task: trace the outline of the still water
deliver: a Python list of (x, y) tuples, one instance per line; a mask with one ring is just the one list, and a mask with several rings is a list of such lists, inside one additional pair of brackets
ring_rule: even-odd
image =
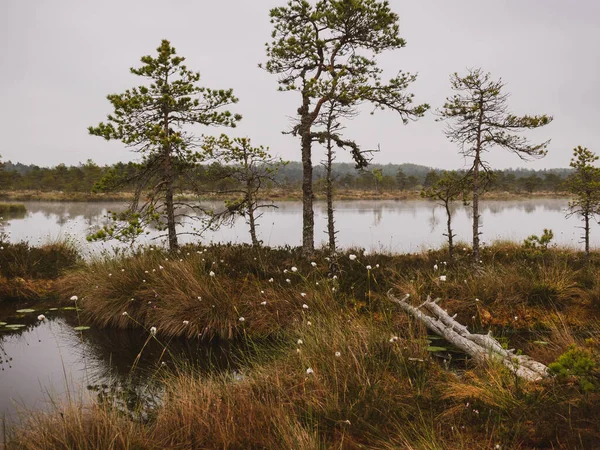
[[(407, 201), (341, 201), (336, 204), (336, 226), (338, 230), (338, 244), (342, 247), (362, 247), (368, 250), (381, 250), (393, 252), (414, 252), (443, 245), (445, 241), (446, 216), (443, 208), (430, 201), (411, 200)], [(112, 203), (68, 203), (26, 202), (27, 214), (23, 217), (9, 219), (5, 227), (10, 234), (11, 242), (26, 240), (34, 244), (67, 237), (76, 241), (84, 253), (95, 253), (126, 245), (113, 243), (87, 243), (85, 236), (105, 223), (107, 210), (118, 211), (124, 209), (125, 205)], [(581, 234), (580, 223), (577, 217), (565, 218), (568, 199), (537, 199), (510, 201), (484, 201), (481, 206), (482, 241), (489, 243), (500, 239), (520, 242), (531, 234), (541, 235), (543, 228), (551, 228), (555, 236), (554, 243), (565, 246), (578, 246)], [(259, 237), (265, 245), (276, 246), (288, 245), (297, 246), (301, 244), (302, 206), (300, 202), (278, 202), (273, 209), (266, 209), (259, 221)], [(185, 235), (181, 237), (181, 242), (226, 242), (241, 243), (250, 241), (248, 228), (243, 218), (239, 218), (232, 227), (223, 227), (216, 231), (205, 232), (201, 237)], [(459, 203), (453, 207), (453, 227), (459, 241), (469, 242), (471, 230), (471, 217), (469, 208)], [(324, 203), (315, 203), (315, 240), (317, 244), (326, 242), (326, 211)], [(180, 231), (191, 232), (199, 225), (189, 220), (179, 225)], [(150, 235), (143, 237), (143, 242), (160, 243), (159, 232), (151, 231)], [(600, 234), (593, 229), (591, 234), (592, 246), (600, 246)], [(219, 208), (223, 203), (207, 204), (212, 208)]]
[[(30, 309), (18, 309), (11, 302), (0, 304), (0, 448), (2, 448), (3, 419), (8, 424), (13, 423), (30, 411), (51, 409), (54, 402), (70, 400), (77, 404), (88, 402), (91, 398), (108, 399), (123, 411), (140, 418), (136, 403), (142, 400), (148, 409), (157, 404), (160, 393), (160, 385), (158, 381), (164, 373), (175, 369), (182, 364), (191, 365), (200, 372), (219, 372), (236, 370), (232, 358), (239, 358), (241, 349), (234, 344), (213, 342), (209, 344), (199, 340), (162, 340), (160, 336), (153, 338), (144, 330), (85, 329), (81, 332), (77, 329), (81, 324), (78, 314), (69, 307), (65, 310), (51, 305), (34, 304)], [(39, 314), (44, 314), (45, 320), (38, 320)]]

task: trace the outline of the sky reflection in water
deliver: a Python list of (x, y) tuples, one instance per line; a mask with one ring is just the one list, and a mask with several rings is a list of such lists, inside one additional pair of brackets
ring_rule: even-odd
[[(363, 247), (369, 250), (382, 250), (394, 252), (413, 252), (429, 248), (436, 248), (445, 243), (446, 219), (444, 209), (432, 202), (416, 200), (406, 201), (341, 201), (336, 203), (336, 221), (339, 245), (344, 248), (353, 247)], [(500, 239), (520, 242), (531, 234), (541, 235), (543, 228), (553, 229), (555, 237), (554, 243), (566, 246), (577, 246), (581, 236), (580, 223), (577, 217), (565, 219), (568, 199), (537, 199), (509, 201), (486, 201), (481, 204), (482, 241), (489, 243)], [(34, 245), (66, 236), (73, 237), (87, 254), (124, 245), (113, 243), (89, 243), (84, 239), (90, 230), (96, 229), (104, 223), (107, 210), (120, 210), (124, 208), (124, 204), (106, 203), (60, 203), (26, 202), (28, 212), (25, 217), (9, 220), (6, 230), (11, 232), (11, 241), (28, 240)], [(265, 245), (276, 246), (288, 245), (297, 246), (301, 244), (301, 218), (302, 206), (300, 202), (279, 202), (276, 209), (267, 209), (259, 221), (259, 237)], [(243, 219), (238, 219), (233, 227), (224, 227), (214, 232), (206, 232), (202, 238), (187, 235), (181, 237), (181, 242), (223, 242), (246, 243), (250, 241), (247, 226)], [(458, 203), (453, 207), (453, 226), (458, 240), (468, 242), (470, 238), (471, 228), (470, 208)], [(315, 242), (323, 245), (326, 241), (326, 211), (324, 202), (317, 202), (315, 208)], [(153, 239), (160, 234), (153, 229), (149, 236), (141, 238), (142, 242), (160, 243)], [(592, 228), (591, 241), (593, 246), (600, 245), (600, 237)], [(196, 225), (188, 221), (180, 226), (180, 230), (190, 232)], [(222, 203), (211, 203), (210, 207), (219, 208)]]

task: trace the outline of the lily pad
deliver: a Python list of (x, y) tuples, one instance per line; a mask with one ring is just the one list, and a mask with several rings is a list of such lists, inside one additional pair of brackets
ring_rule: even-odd
[(430, 352), (438, 352), (447, 351), (447, 348), (438, 346), (430, 346), (426, 347), (426, 350)]
[(15, 311), (18, 313), (30, 313), (35, 312), (35, 310), (33, 309), (26, 308), (28, 309), (20, 309)]
[(90, 329), (90, 326), (76, 326), (78, 327), (74, 327), (73, 330), (78, 331), (82, 331)]
[(60, 308), (64, 311), (66, 311), (77, 310), (78, 308), (71, 306), (67, 307)]
[(540, 340), (532, 342), (535, 344), (544, 345), (548, 345), (549, 343), (545, 341), (538, 341)]
[(7, 324), (6, 322), (0, 322), (0, 326), (3, 326)]
[(9, 324), (11, 325), (6, 325), (5, 328), (12, 329), (17, 329), (25, 327), (27, 325), (21, 324)]
[(53, 308), (49, 308), (49, 311), (55, 311), (59, 310), (59, 308), (55, 307)]

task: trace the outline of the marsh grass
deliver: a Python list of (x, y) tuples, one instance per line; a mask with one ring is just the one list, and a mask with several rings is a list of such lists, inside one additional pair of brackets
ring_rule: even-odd
[(20, 216), (24, 216), (27, 210), (24, 204), (20, 203), (8, 203), (0, 202), (0, 214), (4, 215), (20, 217)]
[(54, 281), (67, 270), (76, 266), (81, 260), (79, 253), (75, 246), (70, 241), (58, 241), (38, 247), (31, 246), (27, 243), (11, 243), (0, 241), (0, 302), (4, 300), (39, 300), (56, 296)]
[(69, 240), (52, 242), (39, 247), (32, 246), (25, 242), (14, 243), (0, 242), (0, 274), (4, 277), (9, 278), (44, 279), (56, 279), (66, 270), (74, 267), (80, 260), (80, 256), (76, 247)]
[(411, 294), (416, 305), (427, 295), (443, 298), (440, 304), (476, 333), (491, 329), (508, 347), (522, 350), (548, 365), (573, 345), (591, 347), (590, 354), (598, 355), (600, 261), (594, 257), (585, 263), (581, 254), (559, 248), (535, 253), (512, 244), (499, 243), (484, 250), (481, 264), (472, 265), (467, 246), (460, 246), (456, 260), (448, 261), (446, 249), (410, 255), (366, 254), (359, 248), (334, 257), (318, 251), (310, 260), (302, 259), (297, 249), (253, 249), (243, 246), (186, 247), (176, 254), (149, 248), (136, 255), (94, 260), (64, 275), (58, 282), (61, 298), (78, 295), (84, 319), (100, 326), (138, 329), (141, 334), (157, 326), (156, 338), (167, 344), (172, 337), (232, 340), (242, 348), (236, 358), (236, 372), (207, 372), (185, 364), (155, 374), (164, 387), (163, 399), (148, 422), (134, 421), (104, 404), (90, 404), (78, 412), (77, 405), (67, 404), (48, 414), (36, 414), (20, 428), (13, 429), (8, 448), (379, 448), (451, 449), (502, 448), (592, 448), (599, 440), (600, 394), (581, 390), (575, 378), (527, 384), (501, 365), (443, 362), (428, 348), (430, 342), (423, 326), (395, 309), (386, 297), (387, 290)]

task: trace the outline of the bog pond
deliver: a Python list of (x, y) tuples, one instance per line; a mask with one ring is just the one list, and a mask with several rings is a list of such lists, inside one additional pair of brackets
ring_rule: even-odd
[[(229, 342), (207, 344), (199, 340), (174, 339), (163, 341), (142, 330), (97, 329), (83, 325), (74, 306), (56, 308), (49, 304), (37, 304), (30, 307), (16, 310), (13, 302), (0, 306), (0, 422), (13, 423), (31, 410), (49, 410), (54, 402), (68, 400), (84, 403), (93, 398), (111, 402), (128, 414), (140, 414), (137, 406), (141, 403), (145, 405), (147, 414), (161, 395), (158, 381), (165, 372), (176, 370), (184, 365), (190, 365), (200, 372), (227, 372), (235, 376), (235, 354), (242, 350)], [(2, 441), (2, 427), (0, 427), (0, 444)], [(37, 318), (41, 315), (46, 316), (42, 321)]]
[[(446, 218), (443, 208), (430, 201), (411, 200), (407, 201), (341, 201), (336, 204), (336, 224), (340, 247), (362, 247), (369, 251), (414, 252), (442, 246), (445, 241)], [(51, 240), (66, 238), (73, 239), (86, 254), (110, 251), (121, 244), (96, 242), (86, 243), (85, 236), (105, 224), (107, 211), (121, 211), (126, 205), (115, 203), (72, 203), (26, 202), (27, 213), (23, 217), (5, 218), (5, 231), (10, 232), (10, 241), (26, 240), (35, 245)], [(551, 228), (555, 236), (553, 243), (563, 246), (577, 246), (581, 236), (580, 223), (577, 217), (565, 218), (568, 200), (563, 198), (507, 201), (484, 201), (481, 205), (482, 242), (490, 243), (496, 240), (510, 240), (520, 242), (531, 234), (541, 235), (543, 228)], [(259, 238), (268, 246), (301, 245), (302, 207), (301, 202), (277, 202), (276, 208), (263, 210), (264, 214), (258, 221)], [(205, 232), (202, 237), (182, 235), (181, 242), (222, 242), (245, 243), (250, 242), (248, 228), (243, 219), (238, 219), (233, 226)], [(453, 227), (458, 241), (469, 242), (471, 230), (470, 209), (457, 202), (453, 209)], [(324, 203), (315, 203), (315, 243), (326, 243), (326, 209)], [(141, 238), (141, 243), (160, 243), (159, 232), (151, 230), (150, 234)], [(180, 231), (191, 233), (198, 224), (187, 219), (179, 225)], [(600, 235), (591, 231), (592, 246), (600, 245)], [(215, 209), (223, 206), (221, 202), (207, 205)]]
[[(17, 419), (20, 411), (49, 408), (54, 400), (69, 398), (94, 397), (117, 399), (125, 411), (142, 397), (149, 406), (161, 388), (152, 384), (161, 371), (170, 370), (182, 362), (191, 363), (200, 370), (223, 371), (234, 375), (236, 354), (242, 350), (234, 344), (208, 344), (197, 341), (171, 341), (167, 345), (149, 337), (148, 333), (137, 331), (86, 329), (74, 307), (59, 307), (53, 304), (15, 305), (0, 302), (0, 421), (3, 417), (9, 422)], [(443, 245), (446, 219), (442, 208), (428, 201), (345, 201), (336, 204), (336, 222), (340, 247), (362, 247), (370, 251), (413, 252)], [(86, 256), (112, 251), (119, 245), (112, 243), (88, 243), (85, 238), (87, 234), (103, 225), (107, 211), (124, 209), (124, 204), (106, 203), (68, 203), (26, 202), (27, 213), (20, 217), (4, 217), (4, 228), (13, 242), (28, 241), (33, 245), (64, 238), (73, 239)], [(565, 218), (568, 199), (539, 199), (514, 201), (486, 201), (481, 205), (482, 240), (487, 243), (502, 239), (520, 242), (531, 234), (540, 235), (545, 227), (554, 230), (556, 245), (580, 246), (580, 223), (576, 217)], [(280, 202), (275, 209), (266, 210), (260, 219), (259, 235), (266, 246), (301, 245), (301, 202)], [(206, 233), (201, 239), (202, 243), (219, 242), (249, 243), (248, 227), (241, 218), (233, 226)], [(458, 240), (468, 242), (471, 228), (468, 208), (458, 203), (454, 208), (454, 225)], [(325, 242), (326, 212), (324, 203), (317, 203), (315, 208), (316, 242)], [(158, 231), (154, 230), (141, 243), (157, 243)], [(178, 226), (184, 231), (193, 231), (194, 224), (185, 221)], [(592, 230), (592, 246), (600, 246), (600, 235)], [(197, 236), (183, 236), (182, 242), (199, 241)], [(46, 320), (37, 320), (42, 313)]]

